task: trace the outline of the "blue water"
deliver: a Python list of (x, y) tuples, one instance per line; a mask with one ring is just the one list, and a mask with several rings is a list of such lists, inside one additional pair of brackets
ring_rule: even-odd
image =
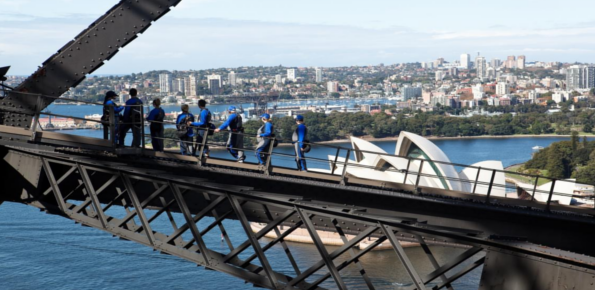
[[(19, 204), (5, 203), (0, 206), (0, 285), (0, 289), (220, 289), (254, 289), (251, 285), (231, 276), (197, 267), (192, 263), (173, 256), (163, 255), (139, 244), (114, 238), (108, 233), (74, 224), (71, 220), (42, 213), (34, 208)], [(468, 164), (490, 159), (501, 160), (505, 166), (529, 160), (532, 147), (537, 145), (545, 147), (552, 143), (566, 138), (515, 138), (511, 139), (471, 139), (434, 141), (450, 158), (452, 162)], [(409, 279), (393, 251), (376, 251), (366, 255), (361, 261), (378, 289), (404, 289), (410, 285)], [(315, 246), (304, 244), (288, 243), (302, 271), (319, 259)], [(281, 248), (278, 246), (266, 253), (274, 269), (292, 275), (292, 269)], [(429, 273), (432, 269), (421, 248), (408, 248), (407, 252), (421, 275)], [(481, 267), (453, 284), (456, 289), (470, 290), (477, 289), (481, 274)], [(352, 266), (341, 271), (350, 289), (366, 289), (356, 267)], [(237, 221), (224, 221), (225, 226), (236, 246), (247, 239)], [(221, 242), (219, 230), (214, 230), (205, 237), (207, 245), (214, 250), (228, 252), (226, 245)], [(433, 250), (441, 261), (461, 252), (461, 250), (433, 246)], [(307, 156), (326, 159), (328, 155), (334, 156), (335, 150), (317, 148)], [(159, 218), (151, 226), (168, 234), (171, 230), (168, 220)], [(374, 142), (389, 153), (394, 153), (395, 141)], [(293, 167), (292, 158), (274, 158), (273, 164), (283, 166)], [(310, 162), (309, 167), (328, 168), (328, 162)], [(98, 136), (99, 131), (81, 130), (75, 133), (91, 136)], [(213, 150), (213, 156), (229, 157), (227, 151)], [(292, 154), (292, 147), (278, 147), (275, 151)], [(207, 218), (198, 223), (201, 229), (211, 222), (212, 218)], [(330, 279), (322, 287), (337, 288)], [(66, 110), (68, 106), (56, 106), (55, 111)], [(247, 152), (250, 161), (254, 161), (253, 153)], [(179, 215), (175, 215), (177, 221), (183, 220)], [(349, 147), (347, 143), (335, 145)], [(246, 258), (249, 252), (241, 256)], [(80, 114), (91, 114), (79, 111)], [(262, 238), (261, 243), (268, 241)]]

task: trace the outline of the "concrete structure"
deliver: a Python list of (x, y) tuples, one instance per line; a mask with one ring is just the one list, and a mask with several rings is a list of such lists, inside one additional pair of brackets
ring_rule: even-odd
[(233, 71), (231, 71), (228, 75), (228, 79), (230, 87), (231, 86), (236, 86), (237, 78), (236, 73)]
[(211, 76), (207, 76), (208, 86), (209, 89), (213, 95), (218, 95), (222, 93), (221, 87), (221, 76), (219, 75), (209, 75)]
[(570, 99), (571, 95), (570, 92), (557, 92), (553, 94), (552, 95), (552, 100), (557, 103), (564, 102)]
[(475, 64), (478, 78), (483, 79), (487, 77), (487, 68), (488, 70), (487, 63), (485, 57), (478, 56), (475, 61)]
[(595, 87), (595, 67), (591, 66), (581, 65), (574, 65), (567, 68), (566, 73), (566, 90), (589, 89)]
[(437, 107), (439, 103), (442, 106), (448, 106), (448, 98), (444, 95), (440, 95), (438, 96), (432, 96), (430, 100), (430, 105), (433, 107)]
[[(358, 178), (397, 182), (402, 182), (405, 178), (405, 184), (418, 184), (423, 186), (456, 191), (470, 192), (481, 195), (486, 195), (489, 189), (488, 185), (492, 177), (492, 170), (504, 170), (501, 161), (485, 161), (474, 164), (458, 172), (443, 151), (430, 141), (423, 137), (406, 131), (402, 131), (397, 142), (395, 152), (396, 156), (390, 155), (385, 151), (372, 143), (356, 137), (351, 137), (352, 148), (360, 153), (355, 155), (355, 160), (347, 160), (339, 157), (337, 166), (335, 170), (311, 169), (311, 171), (340, 174), (343, 169), (342, 163), (354, 164), (356, 166), (346, 166), (347, 174)], [(490, 192), (491, 196), (505, 197), (505, 188), (493, 187)], [(505, 184), (505, 173), (497, 171), (494, 176), (494, 183)], [(411, 157), (426, 160), (423, 166), (421, 161), (409, 162), (407, 158), (397, 156)], [(421, 171), (423, 175), (408, 174), (404, 173), (405, 168), (413, 172)], [(331, 162), (337, 158), (334, 154), (327, 156)], [(475, 180), (477, 176), (478, 184), (466, 180)], [(478, 167), (482, 168), (478, 173)]]
[(435, 80), (438, 81), (442, 81), (444, 77), (445, 74), (444, 71), (441, 71), (439, 70), (435, 72)]
[(515, 68), (516, 68), (516, 57), (514, 56), (508, 56), (506, 61), (505, 63), (505, 67), (510, 69)]
[(296, 76), (296, 69), (287, 69), (287, 80), (291, 81), (295, 81), (297, 77)]
[(502, 61), (501, 60), (497, 58), (493, 58), (490, 63), (491, 67), (494, 68), (498, 68), (502, 65)]
[(316, 68), (315, 71), (315, 81), (319, 83), (320, 82), (322, 82), (322, 69), (318, 68)]
[(484, 90), (482, 85), (480, 84), (476, 84), (472, 89), (473, 96), (474, 100), (481, 100), (484, 96)]
[(401, 89), (401, 93), (403, 100), (415, 99), (421, 97), (422, 95), (422, 88), (420, 87), (410, 87), (406, 86)]
[(518, 69), (525, 69), (526, 61), (526, 59), (524, 55), (520, 55), (520, 57), (519, 55), (517, 59), (517, 63), (516, 65)]
[(528, 99), (532, 100), (531, 101), (531, 103), (537, 103), (537, 99), (541, 97), (541, 94), (538, 92), (534, 90), (532, 90), (528, 92)]
[(168, 93), (172, 92), (172, 78), (171, 74), (167, 73), (165, 74), (160, 74), (159, 77), (160, 92), (163, 93)]
[(336, 81), (329, 81), (331, 82), (327, 82), (327, 89), (328, 93), (331, 93), (338, 92), (339, 83)]
[(185, 93), (185, 86), (184, 79), (182, 78), (177, 78), (173, 83), (172, 87), (173, 91), (171, 92), (175, 93), (179, 93), (177, 92), (184, 93)]
[(460, 59), (460, 67), (464, 68), (465, 69), (469, 69), (470, 67), (470, 55), (468, 54), (461, 54)]
[(499, 82), (496, 86), (496, 94), (499, 95), (504, 95), (509, 93), (509, 87), (507, 83), (503, 82)]
[(281, 84), (283, 82), (282, 77), (281, 75), (276, 75), (275, 78), (275, 83), (277, 84)]
[(198, 86), (197, 88), (198, 82), (197, 76), (191, 75), (189, 77), (185, 79), (185, 95), (188, 96), (197, 96), (198, 90)]

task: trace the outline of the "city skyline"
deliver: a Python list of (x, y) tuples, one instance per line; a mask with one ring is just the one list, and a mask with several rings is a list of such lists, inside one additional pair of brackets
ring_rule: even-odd
[[(258, 1), (239, 1), (184, 0), (136, 41), (131, 43), (95, 74), (122, 74), (160, 69), (167, 70), (182, 70), (250, 66), (328, 67), (423, 62), (431, 61), (441, 57), (450, 62), (458, 60), (461, 54), (469, 53), (473, 62), (478, 52), (489, 61), (494, 58), (503, 59), (510, 55), (527, 55), (527, 61), (595, 62), (595, 49), (591, 49), (595, 33), (595, 18), (587, 13), (591, 9), (571, 10), (573, 0), (551, 12), (554, 1), (541, 1), (537, 4), (503, 1), (488, 11), (495, 15), (508, 11), (510, 17), (483, 17), (470, 12), (477, 3), (469, 0), (459, 1), (455, 4), (436, 1), (419, 1), (420, 3), (398, 3), (376, 0), (362, 8), (354, 9), (356, 1), (336, 3), (307, 1), (280, 6), (268, 0)], [(87, 0), (61, 0), (51, 1), (31, 0), (15, 1), (0, 0), (0, 65), (12, 65), (11, 75), (30, 75), (43, 61), (116, 3), (116, 0), (97, 3)], [(567, 13), (573, 17), (552, 18), (547, 16)], [(62, 5), (60, 12), (56, 12), (55, 5)], [(594, 4), (582, 3), (582, 7)]]

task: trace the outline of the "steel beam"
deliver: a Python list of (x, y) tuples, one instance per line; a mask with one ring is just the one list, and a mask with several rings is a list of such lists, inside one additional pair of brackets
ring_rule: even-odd
[[(357, 259), (354, 261), (368, 288), (373, 290), (375, 288), (372, 283), (365, 270), (359, 261)], [(348, 240), (337, 220), (338, 219), (333, 219), (332, 222), (335, 228), (335, 229), (340, 236), (343, 243), (348, 243)], [(356, 256), (356, 254), (352, 247), (349, 250), (350, 255), (352, 258)]]
[(393, 231), (389, 226), (379, 223), (380, 227), (387, 238), (393, 247), (399, 259), (402, 263), (406, 269), (412, 281), (416, 286), (418, 290), (425, 290), (425, 284), (422, 280), (420, 276), (415, 269), (412, 264), (404, 250), (400, 244)]
[(192, 234), (196, 242), (204, 261), (204, 265), (210, 265), (210, 258), (206, 250), (207, 248), (198, 229), (196, 224), (193, 219), (184, 197), (177, 186), (170, 181), (169, 183), (169, 187), (171, 190), (185, 219), (190, 228)]
[[(139, 200), (138, 196), (134, 187), (129, 178), (126, 174), (121, 173), (121, 177), (123, 181), (129, 196), (135, 209), (136, 214), (139, 218), (141, 222), (143, 229), (147, 236), (152, 246), (156, 246), (156, 239), (145, 214), (144, 213), (144, 208)], [(156, 192), (160, 192), (159, 188)], [(147, 198), (151, 200), (151, 197)]]
[[(418, 242), (424, 251), (435, 270), (439, 270), (440, 266), (438, 262), (434, 256), (431, 250), (423, 238), (419, 235), (415, 235), (415, 237)], [(445, 274), (443, 274), (439, 276), (443, 282), (448, 280), (446, 279), (448, 279)], [(454, 288), (449, 284), (448, 283), (445, 287), (449, 290), (454, 290)]]
[(256, 237), (252, 232), (251, 228), (244, 212), (238, 200), (228, 194), (227, 197), (243, 228), (253, 249), (258, 257), (261, 264), (264, 269), (266, 275), (270, 281), (272, 285), (276, 288), (279, 286), (278, 279), (273, 271), (271, 266), (262, 249)]

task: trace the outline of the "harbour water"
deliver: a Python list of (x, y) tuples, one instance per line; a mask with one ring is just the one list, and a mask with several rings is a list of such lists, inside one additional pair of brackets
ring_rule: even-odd
[[(242, 280), (213, 271), (208, 271), (182, 259), (173, 256), (163, 255), (139, 244), (114, 238), (108, 233), (78, 225), (67, 219), (42, 213), (32, 207), (5, 202), (0, 209), (0, 289), (224, 289), (253, 289), (253, 285), (245, 284)], [(501, 160), (505, 166), (529, 160), (533, 146), (547, 146), (551, 143), (568, 138), (554, 137), (548, 138), (482, 139), (440, 140), (434, 141), (450, 158), (452, 162), (470, 164), (484, 160)], [(411, 285), (405, 270), (398, 261), (393, 250), (370, 252), (361, 261), (378, 289), (404, 289)], [(314, 246), (308, 244), (288, 243), (302, 271), (320, 259)], [(267, 255), (274, 269), (291, 275), (295, 275), (281, 247), (274, 247)], [(407, 248), (407, 252), (422, 275), (430, 272), (432, 268), (421, 248)], [(349, 267), (341, 272), (350, 289), (367, 289), (356, 267)], [(454, 284), (455, 289), (477, 290), (481, 273), (480, 267)], [(236, 234), (231, 237), (236, 247), (246, 238), (238, 222), (229, 220), (224, 222), (227, 231)], [(219, 231), (213, 231), (205, 237), (207, 245), (217, 251), (228, 252), (227, 246), (221, 242)], [(432, 247), (441, 262), (459, 253), (460, 249)], [(335, 154), (333, 149), (316, 148), (308, 156), (322, 158)], [(394, 153), (395, 141), (374, 142), (389, 153)], [(272, 163), (282, 166), (294, 166), (292, 158), (276, 158)], [(166, 230), (169, 226), (168, 220), (156, 220), (154, 227), (158, 230)], [(91, 130), (79, 130), (74, 133), (98, 137), (100, 132)], [(53, 110), (66, 110), (60, 114), (73, 112), (69, 106), (54, 106)], [(292, 147), (278, 147), (275, 151), (293, 154)], [(226, 151), (216, 150), (211, 153), (219, 157), (229, 157)], [(310, 167), (328, 168), (328, 163), (309, 163)], [(199, 228), (203, 228), (213, 220), (208, 217), (199, 223)], [(333, 281), (327, 280), (323, 287), (335, 288)], [(84, 108), (101, 110), (96, 106), (77, 106)], [(250, 162), (254, 158), (252, 152), (247, 152)], [(78, 114), (89, 114), (78, 109)], [(347, 143), (335, 145), (350, 147)], [(248, 252), (241, 256), (246, 257), (252, 253)], [(339, 259), (346, 259), (346, 254)]]

